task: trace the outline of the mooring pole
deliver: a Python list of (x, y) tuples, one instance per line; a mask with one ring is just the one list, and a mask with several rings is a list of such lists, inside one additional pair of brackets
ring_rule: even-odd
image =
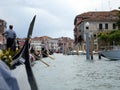
[(85, 24), (86, 28), (86, 59), (89, 60), (90, 59), (89, 50), (89, 23), (88, 22)]

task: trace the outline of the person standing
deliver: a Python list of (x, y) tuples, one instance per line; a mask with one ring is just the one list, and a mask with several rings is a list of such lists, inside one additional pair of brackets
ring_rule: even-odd
[(15, 45), (16, 33), (13, 29), (13, 25), (9, 25), (9, 29), (8, 30), (4, 32), (4, 35), (6, 39), (6, 45), (7, 43), (6, 48), (14, 51), (15, 51), (16, 43)]

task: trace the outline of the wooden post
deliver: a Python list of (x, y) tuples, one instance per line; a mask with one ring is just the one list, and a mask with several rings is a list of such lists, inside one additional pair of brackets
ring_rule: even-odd
[(91, 52), (90, 51), (91, 59), (92, 61), (93, 59), (93, 36), (91, 34), (90, 43), (90, 50)]
[(101, 59), (101, 53), (99, 51), (98, 56), (98, 58)]

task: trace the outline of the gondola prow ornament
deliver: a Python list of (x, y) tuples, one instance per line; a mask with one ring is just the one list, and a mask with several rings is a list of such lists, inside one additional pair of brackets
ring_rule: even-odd
[(32, 35), (34, 25), (36, 16), (36, 14), (33, 18), (33, 19), (30, 24), (28, 32), (27, 37), (23, 46), (19, 52), (13, 57), (13, 60), (12, 64), (13, 64), (20, 59), (23, 58), (25, 60), (24, 64), (25, 62), (25, 66), (27, 74), (28, 79), (31, 89), (32, 90), (38, 90), (38, 88), (34, 75), (31, 67), (31, 63), (29, 55), (30, 55), (29, 48), (29, 41)]

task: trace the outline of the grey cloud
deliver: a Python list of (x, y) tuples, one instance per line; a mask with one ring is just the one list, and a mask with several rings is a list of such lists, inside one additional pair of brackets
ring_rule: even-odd
[[(88, 9), (88, 6), (87, 9), (85, 5), (85, 7), (78, 7), (77, 10), (79, 11), (77, 11), (69, 4), (75, 4), (73, 3), (69, 3), (68, 4), (69, 0), (1, 0), (0, 5), (0, 18), (5, 20), (8, 22), (8, 26), (9, 24), (13, 24), (16, 31), (18, 35), (18, 37), (24, 37), (26, 36), (29, 25), (34, 15), (37, 15), (35, 24), (33, 33), (33, 37), (36, 36), (40, 36), (47, 35), (53, 37), (68, 36), (73, 38), (73, 32), (74, 24), (73, 26), (74, 19), (76, 15), (82, 13)], [(88, 3), (91, 10), (93, 10), (98, 7), (91, 6), (91, 5), (92, 4)], [(113, 1), (116, 2), (117, 2), (115, 5), (115, 2), (114, 4), (114, 6), (118, 6), (117, 4), (120, 1), (120, 0)], [(80, 4), (78, 3), (79, 6), (83, 6), (83, 3), (80, 2)], [(80, 0), (77, 0), (73, 2), (76, 2)], [(100, 8), (100, 5), (97, 6)], [(90, 0), (86, 0), (88, 1)]]

